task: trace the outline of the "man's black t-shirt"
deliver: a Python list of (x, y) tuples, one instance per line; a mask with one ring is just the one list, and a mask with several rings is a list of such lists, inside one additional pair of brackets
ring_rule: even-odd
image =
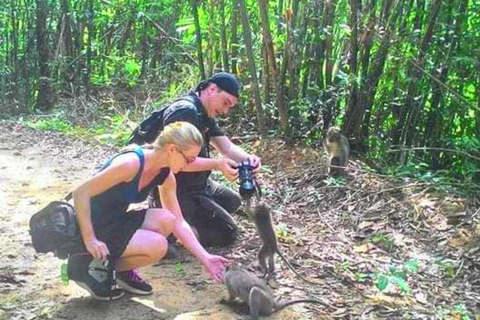
[[(163, 117), (163, 126), (178, 121), (186, 121), (196, 126), (202, 134), (204, 139), (204, 143), (198, 156), (208, 158), (209, 156), (209, 145), (210, 137), (224, 136), (224, 134), (219, 127), (216, 120), (208, 117), (204, 107), (198, 97), (194, 92), (190, 92), (187, 96), (181, 98), (172, 103), (164, 112)], [(199, 191), (204, 189), (208, 178), (210, 174), (210, 171), (203, 171), (201, 172), (181, 172), (176, 174), (177, 188), (181, 190), (186, 190)]]

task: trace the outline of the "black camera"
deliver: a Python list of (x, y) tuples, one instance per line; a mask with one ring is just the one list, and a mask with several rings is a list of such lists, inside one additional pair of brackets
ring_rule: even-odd
[(253, 177), (253, 167), (248, 159), (237, 164), (239, 175), (239, 185), (240, 183), (239, 192), (243, 198), (248, 199), (255, 193), (256, 189)]

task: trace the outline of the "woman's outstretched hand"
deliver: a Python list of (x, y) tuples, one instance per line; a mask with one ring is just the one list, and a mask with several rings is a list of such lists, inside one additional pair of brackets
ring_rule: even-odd
[(216, 282), (222, 282), (224, 279), (225, 268), (231, 263), (231, 261), (221, 256), (208, 254), (210, 255), (205, 259), (204, 264), (205, 268)]

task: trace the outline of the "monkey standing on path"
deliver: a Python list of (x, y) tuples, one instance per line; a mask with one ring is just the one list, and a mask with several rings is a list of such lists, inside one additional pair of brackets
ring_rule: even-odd
[(263, 243), (258, 253), (258, 259), (265, 276), (274, 272), (275, 267), (274, 260), (274, 254), (277, 253), (292, 271), (300, 278), (304, 281), (310, 284), (319, 284), (307, 280), (295, 270), (295, 269), (278, 249), (277, 238), (273, 227), (270, 213), (271, 209), (264, 203), (259, 203), (253, 210), (249, 210), (248, 214), (254, 222), (258, 233)]
[(347, 138), (340, 133), (340, 128), (336, 126), (331, 126), (327, 131), (325, 140), (323, 141), (323, 145), (328, 157), (328, 161), (326, 164), (328, 173), (331, 175), (335, 175), (340, 173), (344, 173), (345, 169), (348, 164), (349, 159), (350, 149), (349, 143)]
[(318, 303), (332, 310), (332, 307), (326, 303), (318, 300), (308, 299), (279, 302), (274, 298), (272, 290), (260, 279), (254, 274), (243, 269), (237, 265), (232, 265), (225, 275), (225, 281), (229, 294), (229, 298), (226, 302), (223, 298), (221, 303), (231, 304), (238, 298), (249, 306), (251, 318), (256, 319), (260, 316), (268, 316), (290, 305), (298, 303)]

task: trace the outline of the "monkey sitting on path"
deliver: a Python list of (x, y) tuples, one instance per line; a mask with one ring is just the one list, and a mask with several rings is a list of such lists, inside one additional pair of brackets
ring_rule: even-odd
[(348, 140), (345, 136), (340, 133), (340, 128), (336, 126), (331, 126), (327, 131), (325, 140), (323, 141), (323, 145), (328, 158), (326, 165), (327, 169), (327, 173), (333, 176), (335, 175), (344, 173), (345, 169), (348, 164), (349, 160), (350, 148)]
[(254, 274), (243, 269), (239, 265), (234, 265), (229, 268), (225, 275), (225, 281), (229, 294), (229, 299), (227, 300), (222, 299), (221, 303), (228, 304), (232, 304), (237, 298), (248, 305), (252, 319), (258, 319), (259, 316), (268, 316), (290, 305), (298, 303), (313, 303), (320, 304), (330, 309), (334, 309), (331, 306), (324, 302), (317, 300), (309, 299), (286, 301), (281, 302), (276, 300), (271, 289), (260, 279)]
[(264, 273), (264, 277), (274, 272), (275, 267), (274, 260), (274, 254), (277, 253), (292, 271), (300, 278), (304, 281), (310, 284), (317, 284), (306, 279), (295, 270), (295, 269), (283, 255), (278, 248), (277, 240), (274, 228), (272, 223), (270, 209), (265, 203), (260, 203), (252, 210), (248, 210), (249, 215), (254, 222), (258, 233), (263, 243), (258, 253), (258, 257), (259, 263)]

